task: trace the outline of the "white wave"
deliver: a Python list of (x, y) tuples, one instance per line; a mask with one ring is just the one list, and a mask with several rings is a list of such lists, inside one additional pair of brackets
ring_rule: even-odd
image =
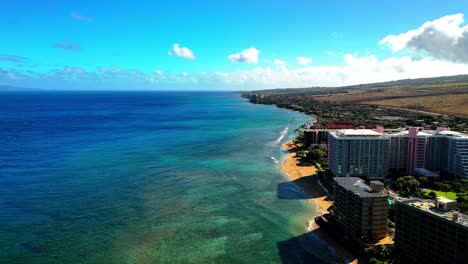
[(280, 134), (278, 138), (274, 141), (274, 145), (278, 145), (288, 133), (289, 132), (289, 128), (287, 127), (286, 126)]
[(270, 158), (276, 165), (278, 162), (278, 160), (274, 157), (270, 157)]
[(314, 227), (315, 221), (316, 220), (312, 219), (308, 221), (308, 226), (306, 226), (307, 233), (308, 232), (312, 232)]

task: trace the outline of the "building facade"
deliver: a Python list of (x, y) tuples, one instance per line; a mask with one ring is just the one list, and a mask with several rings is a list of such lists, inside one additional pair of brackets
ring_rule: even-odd
[(349, 237), (355, 241), (359, 241), (365, 244), (375, 242), (387, 236), (388, 194), (381, 182), (371, 182), (371, 187), (364, 183), (360, 178), (354, 177), (335, 177), (334, 195), (335, 201), (332, 213), (337, 223), (345, 233)]
[(448, 174), (461, 177), (468, 178), (468, 135), (462, 133), (451, 131), (438, 131), (430, 137), (426, 159), (426, 168), (430, 170), (439, 170)]
[(381, 133), (367, 129), (346, 129), (344, 130), (338, 130), (329, 132), (328, 144), (329, 158), (329, 168), (334, 175), (339, 177), (348, 176), (366, 177), (369, 179), (384, 179), (388, 172), (389, 138), (385, 137)]
[(468, 178), (468, 135), (440, 128), (436, 130), (425, 130), (421, 131), (417, 128), (410, 128), (409, 130), (386, 133), (381, 130), (355, 129), (347, 129), (328, 132), (329, 168), (336, 177), (349, 176), (366, 177), (370, 179), (382, 179), (386, 177), (389, 171), (395, 171), (409, 175), (413, 175), (417, 169), (426, 169), (460, 177)]
[(452, 202), (423, 200), (415, 198), (409, 199), (397, 200), (395, 204), (396, 208), (396, 214), (395, 245), (401, 263), (467, 263), (468, 257), (468, 216), (452, 210)]
[(424, 168), (426, 161), (426, 155), (428, 147), (429, 139), (431, 135), (427, 133), (421, 132), (416, 128), (410, 128), (409, 130), (397, 132), (398, 133), (387, 133), (383, 136), (389, 137), (389, 168), (406, 174), (413, 174), (416, 168)]
[(328, 134), (329, 130), (327, 129), (306, 129), (304, 130), (303, 131), (303, 135), (304, 145), (307, 147), (322, 144), (326, 144), (328, 141)]

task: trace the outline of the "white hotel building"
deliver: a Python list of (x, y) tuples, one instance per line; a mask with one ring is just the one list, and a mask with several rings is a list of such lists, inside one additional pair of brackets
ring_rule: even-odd
[(468, 178), (468, 135), (441, 128), (437, 130), (424, 130), (420, 131), (416, 128), (390, 133), (384, 133), (383, 127), (375, 130), (363, 129), (347, 129), (330, 131), (328, 136), (329, 152), (329, 166), (332, 173), (337, 177), (348, 176), (366, 177), (370, 179), (382, 179), (387, 176), (389, 169), (395, 170), (412, 176), (416, 169), (426, 169), (461, 177)]

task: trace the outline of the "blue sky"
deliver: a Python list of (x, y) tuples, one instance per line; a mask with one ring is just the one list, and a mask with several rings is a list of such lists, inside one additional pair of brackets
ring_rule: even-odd
[[(468, 41), (468, 28), (463, 16), (468, 12), (468, 1), (321, 1), (292, 0), (286, 1), (176, 1), (112, 1), (29, 1), (17, 0), (4, 2), (0, 11), (0, 84), (59, 89), (252, 89), (324, 85), (331, 86), (396, 79), (468, 73)], [(412, 30), (419, 31), (403, 35)]]

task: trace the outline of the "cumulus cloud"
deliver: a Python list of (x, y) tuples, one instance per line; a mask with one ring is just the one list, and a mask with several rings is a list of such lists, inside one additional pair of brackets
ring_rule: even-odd
[(228, 58), (231, 62), (242, 62), (255, 64), (258, 63), (260, 51), (254, 47), (249, 47), (251, 48), (246, 49), (239, 53), (229, 55)]
[(307, 66), (295, 69), (289, 69), (286, 67), (259, 67), (255, 69), (249, 70), (230, 72), (218, 72), (210, 77), (212, 81), (223, 85), (232, 89), (264, 89), (321, 86), (329, 86), (333, 87), (366, 83), (389, 81), (401, 79), (410, 79), (464, 74), (468, 73), (468, 65), (448, 61), (429, 57), (417, 59), (407, 56), (398, 58), (392, 57), (385, 59), (378, 59), (375, 55), (365, 56), (359, 56), (356, 54), (346, 54), (342, 57), (344, 65), (340, 66)]
[(61, 40), (63, 41), (54, 44), (53, 47), (54, 48), (68, 50), (73, 51), (77, 51), (81, 49), (79, 44), (70, 40), (66, 39), (67, 40)]
[(297, 57), (296, 60), (296, 62), (302, 65), (306, 65), (312, 63), (312, 59), (307, 57)]
[(189, 48), (185, 47), (180, 47), (180, 45), (176, 43), (177, 44), (173, 44), (173, 46), (171, 50), (168, 53), (169, 56), (177, 56), (186, 59), (194, 60), (195, 59), (195, 55), (194, 54)]
[(164, 72), (161, 70), (155, 70), (154, 74), (158, 76), (164, 76)]
[(106, 67), (97, 67), (98, 72), (101, 73), (108, 73), (111, 71)]
[(0, 80), (4, 81), (5, 80), (9, 80), (14, 81), (23, 80), (31, 77), (28, 76), (28, 75), (23, 72), (19, 71), (15, 69), (4, 69), (0, 68)]
[(92, 19), (94, 18), (88, 17), (80, 13), (76, 12), (72, 12), (70, 15), (73, 19), (78, 20), (90, 22), (94, 20)]
[(389, 35), (380, 41), (379, 44), (388, 46), (395, 52), (405, 49), (408, 49), (414, 51), (424, 51), (430, 56), (455, 62), (468, 62), (468, 25), (462, 26), (461, 25), (464, 21), (463, 14), (455, 14), (442, 17), (438, 19), (431, 21), (425, 23), (417, 29), (412, 30), (398, 35)]
[(97, 89), (101, 84), (103, 88), (113, 88), (130, 89), (137, 86), (142, 89), (156, 89), (160, 88), (169, 89), (185, 88), (198, 89), (222, 89), (241, 90), (298, 87), (325, 86), (338, 86), (387, 81), (402, 79), (432, 77), (448, 75), (464, 74), (468, 73), (468, 65), (430, 57), (415, 59), (409, 56), (380, 59), (373, 55), (367, 56), (359, 56), (355, 54), (346, 54), (342, 56), (343, 66), (311, 66), (289, 69), (284, 65), (274, 65), (270, 67), (258, 67), (248, 70), (228, 72), (193, 72), (165, 73), (160, 70), (145, 73), (137, 70), (125, 70), (116, 66), (105, 67), (99, 67), (93, 71), (88, 71), (80, 67), (72, 66), (67, 66), (44, 73), (30, 74), (14, 69), (3, 69), (0, 73), (0, 81), (8, 83), (13, 80), (26, 79), (33, 80), (39, 87), (41, 81), (49, 81), (58, 83), (62, 80), (67, 82), (62, 84), (68, 86), (61, 86), (57, 83), (57, 87), (69, 87), (71, 81), (77, 85), (81, 83), (89, 84), (85, 87)]
[(112, 71), (119, 73), (121, 73), (125, 71), (121, 68), (117, 66), (113, 65), (109, 67), (113, 70)]
[(83, 69), (84, 68), (78, 67), (68, 66), (64, 66), (63, 72), (67, 74), (83, 74), (87, 72)]
[(275, 59), (274, 64), (278, 66), (284, 66), (286, 64), (285, 61), (283, 61), (279, 59)]
[(30, 59), (23, 57), (15, 55), (7, 54), (0, 54), (0, 61), (17, 62), (26, 62), (30, 61)]

